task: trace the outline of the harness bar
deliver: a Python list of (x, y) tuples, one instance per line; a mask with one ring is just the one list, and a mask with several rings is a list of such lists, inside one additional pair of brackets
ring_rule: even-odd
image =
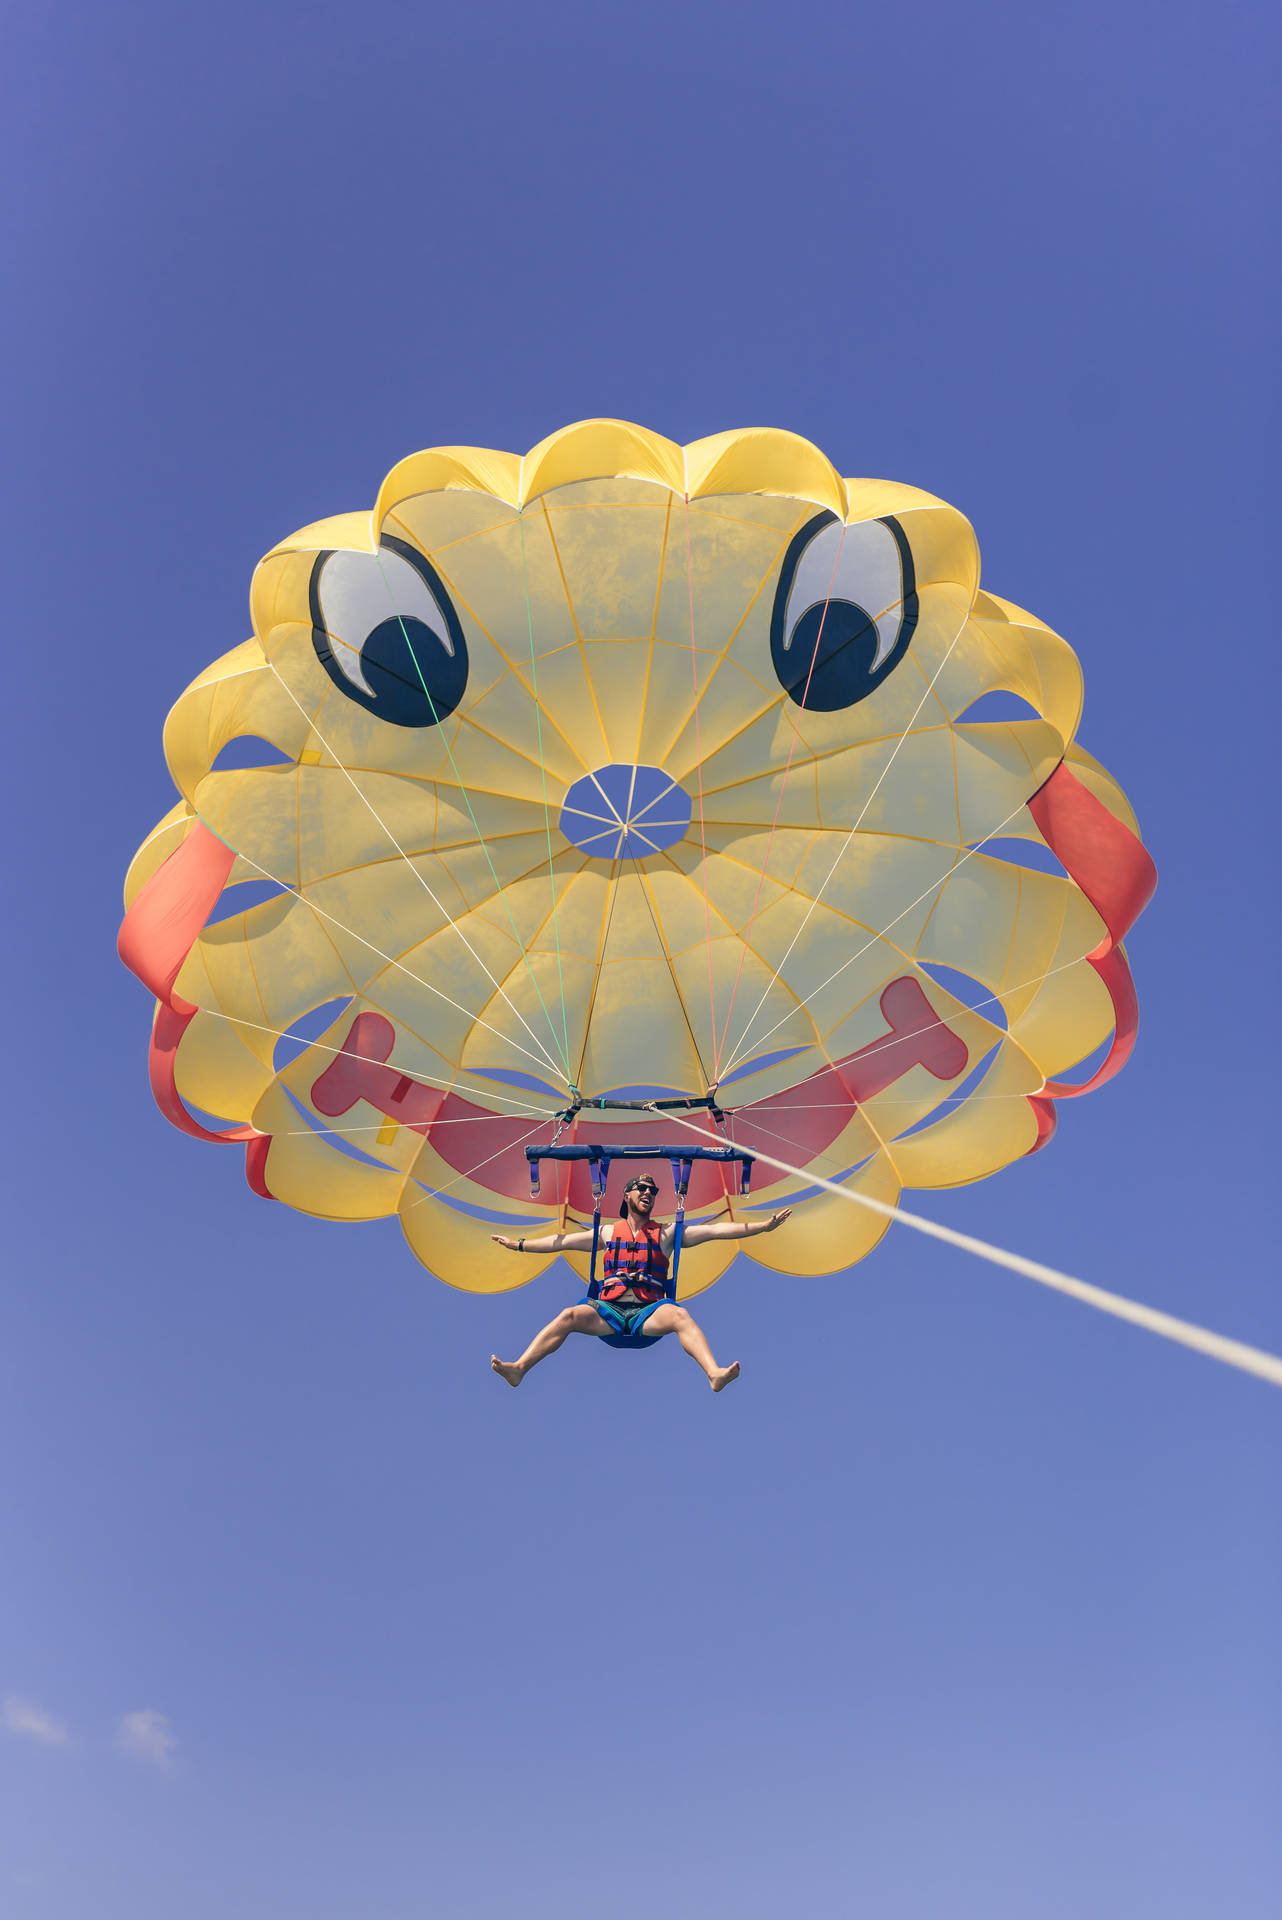
[(708, 1111), (719, 1125), (724, 1123), (725, 1115), (713, 1091), (703, 1096), (684, 1096), (659, 1099), (635, 1100), (617, 1099), (606, 1096), (598, 1097), (584, 1097), (574, 1088), (575, 1098), (573, 1104), (557, 1114), (556, 1118), (564, 1124), (571, 1124), (583, 1110), (606, 1111)]
[[(708, 1146), (665, 1144), (647, 1144), (628, 1142), (616, 1144), (595, 1143), (525, 1147), (524, 1152), (530, 1169), (531, 1197), (537, 1199), (540, 1194), (540, 1163), (546, 1159), (557, 1161), (586, 1161), (591, 1163), (594, 1188), (599, 1170), (603, 1187), (611, 1161), (668, 1159), (674, 1171), (674, 1183), (680, 1194), (684, 1194), (693, 1162), (697, 1160), (738, 1163), (740, 1168), (740, 1195), (749, 1193), (755, 1155), (745, 1150), (730, 1146)], [(678, 1177), (678, 1169), (682, 1169), (684, 1177)]]
[(739, 1195), (749, 1194), (754, 1155), (746, 1150), (725, 1146), (618, 1144), (585, 1143), (564, 1146), (528, 1147), (523, 1149), (529, 1165), (532, 1201), (540, 1198), (540, 1163), (544, 1160), (589, 1162), (593, 1200), (592, 1242), (590, 1250), (588, 1300), (597, 1298), (601, 1289), (596, 1270), (601, 1240), (602, 1206), (612, 1160), (669, 1160), (676, 1197), (673, 1249), (667, 1284), (667, 1297), (675, 1300), (684, 1234), (686, 1198), (695, 1160), (738, 1163), (740, 1170)]

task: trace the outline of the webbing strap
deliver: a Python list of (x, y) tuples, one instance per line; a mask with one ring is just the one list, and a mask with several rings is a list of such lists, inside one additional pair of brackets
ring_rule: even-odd
[(589, 1279), (587, 1300), (596, 1300), (600, 1293), (600, 1282), (597, 1276), (597, 1264), (601, 1233), (602, 1209), (608, 1171), (608, 1160), (593, 1158), (590, 1164), (594, 1205)]
[(686, 1199), (693, 1163), (690, 1158), (673, 1158), (669, 1160), (676, 1197), (676, 1207), (672, 1256), (666, 1291), (668, 1298), (676, 1300), (680, 1259), (683, 1243)]

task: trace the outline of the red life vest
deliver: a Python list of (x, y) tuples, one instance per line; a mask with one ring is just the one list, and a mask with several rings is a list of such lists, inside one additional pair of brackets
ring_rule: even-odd
[(635, 1237), (622, 1222), (614, 1228), (611, 1238), (604, 1243), (604, 1255), (599, 1297), (606, 1301), (615, 1301), (628, 1292), (644, 1305), (666, 1298), (669, 1260), (661, 1245), (663, 1228), (657, 1224), (643, 1225)]

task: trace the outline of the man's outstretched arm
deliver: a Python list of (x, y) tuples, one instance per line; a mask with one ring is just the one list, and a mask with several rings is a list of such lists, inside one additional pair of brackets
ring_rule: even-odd
[(592, 1234), (590, 1230), (577, 1230), (571, 1232), (529, 1237), (515, 1238), (499, 1234), (490, 1235), (493, 1241), (508, 1250), (533, 1254), (566, 1251), (589, 1251), (592, 1244)]
[(784, 1208), (763, 1219), (690, 1224), (684, 1231), (684, 1245), (691, 1246), (714, 1240), (730, 1240), (745, 1239), (774, 1231), (789, 1218), (792, 1208)]

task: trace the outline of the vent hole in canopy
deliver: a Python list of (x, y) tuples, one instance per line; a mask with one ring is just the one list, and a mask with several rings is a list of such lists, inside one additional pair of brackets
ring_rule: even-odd
[(948, 965), (932, 961), (917, 961), (921, 971), (970, 1009), (992, 1024), (1005, 1030), (1008, 1024), (1004, 1008), (991, 989), (976, 979)]
[(999, 723), (1015, 720), (1040, 719), (1044, 718), (1033, 705), (1021, 696), (1004, 689), (993, 689), (983, 694), (966, 709), (955, 717), (954, 724)]
[(239, 735), (226, 742), (220, 750), (212, 763), (210, 771), (219, 772), (249, 770), (278, 766), (291, 766), (295, 764), (292, 757), (263, 737), (252, 735)]
[(1044, 842), (1014, 837), (998, 836), (974, 845), (971, 850), (983, 856), (1028, 870), (1052, 875), (1061, 878), (1067, 878), (1066, 871), (1059, 859)]
[[(274, 1070), (279, 1073), (288, 1068), (317, 1040), (321, 1038), (327, 1031), (353, 1003), (352, 996), (348, 995), (330, 1000), (304, 1013), (276, 1040), (273, 1057)], [(337, 1040), (330, 1044), (339, 1045)]]
[(1052, 1076), (1054, 1080), (1076, 1087), (1087, 1083), (1103, 1064), (1113, 1044), (1115, 1034), (1111, 1033), (1094, 1049), (1082, 1058)]
[(204, 924), (211, 926), (219, 924), (275, 899), (292, 899), (291, 891), (273, 880), (254, 878), (226, 886)]

